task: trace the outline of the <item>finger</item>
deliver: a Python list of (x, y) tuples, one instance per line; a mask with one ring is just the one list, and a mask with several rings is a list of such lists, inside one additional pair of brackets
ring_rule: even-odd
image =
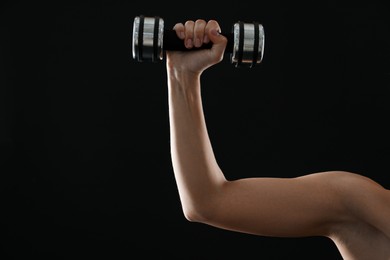
[(183, 24), (181, 23), (177, 23), (173, 28), (173, 30), (175, 30), (178, 37), (179, 38), (182, 40), (184, 40), (185, 36), (184, 29), (185, 29)]
[(192, 48), (193, 46), (194, 30), (194, 26), (195, 22), (191, 20), (187, 20), (184, 25), (185, 29), (185, 37), (184, 42), (185, 40), (185, 46), (188, 48)]
[(195, 47), (199, 47), (203, 44), (204, 38), (205, 33), (206, 21), (202, 19), (199, 19), (195, 21), (194, 30), (194, 45)]

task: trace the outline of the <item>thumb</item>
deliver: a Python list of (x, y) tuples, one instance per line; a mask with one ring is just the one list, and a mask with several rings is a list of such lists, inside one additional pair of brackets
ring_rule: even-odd
[(227, 38), (223, 35), (220, 32), (217, 28), (213, 28), (212, 30), (211, 28), (209, 35), (208, 35), (210, 40), (213, 44), (212, 46), (212, 50), (221, 53), (219, 54), (223, 54), (225, 50), (227, 43)]

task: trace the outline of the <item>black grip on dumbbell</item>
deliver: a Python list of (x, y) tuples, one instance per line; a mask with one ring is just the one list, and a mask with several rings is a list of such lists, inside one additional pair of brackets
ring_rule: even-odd
[[(164, 30), (163, 39), (164, 47), (163, 45), (164, 50), (175, 51), (186, 51), (195, 50), (208, 49), (212, 47), (212, 42), (206, 43), (199, 47), (187, 48), (186, 48), (184, 44), (184, 40), (181, 39), (177, 36), (176, 31), (172, 30)], [(228, 41), (227, 43), (226, 50), (227, 53), (231, 53), (233, 48), (233, 37), (234, 37), (233, 33), (229, 34), (221, 34), (226, 37)]]

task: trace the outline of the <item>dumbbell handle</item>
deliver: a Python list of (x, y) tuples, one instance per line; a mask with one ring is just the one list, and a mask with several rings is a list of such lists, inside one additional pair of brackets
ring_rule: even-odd
[[(199, 47), (194, 47), (190, 49), (186, 48), (182, 39), (179, 38), (174, 30), (164, 30), (163, 40), (164, 44), (164, 50), (175, 51), (187, 51), (191, 50), (208, 49), (212, 47), (212, 42), (206, 43), (201, 45), (203, 46)], [(226, 37), (228, 41), (227, 44), (225, 51), (227, 53), (232, 53), (233, 49), (234, 36), (233, 33), (227, 34), (223, 34), (222, 32), (222, 35)]]

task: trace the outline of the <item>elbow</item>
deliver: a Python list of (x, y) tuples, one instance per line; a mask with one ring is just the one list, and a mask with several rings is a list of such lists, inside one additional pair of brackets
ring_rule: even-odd
[(190, 222), (204, 223), (205, 224), (210, 223), (213, 215), (211, 208), (207, 207), (204, 205), (198, 205), (195, 207), (183, 207), (183, 213), (186, 220)]
[(203, 223), (204, 221), (204, 217), (202, 217), (202, 212), (195, 209), (188, 210), (190, 209), (183, 208), (183, 213), (186, 220), (190, 222), (196, 222)]
[(184, 216), (187, 220), (191, 222), (195, 222), (209, 224), (214, 220), (217, 212), (220, 199), (220, 192), (211, 192), (206, 195), (201, 196), (201, 197), (184, 200), (182, 200), (182, 209)]

